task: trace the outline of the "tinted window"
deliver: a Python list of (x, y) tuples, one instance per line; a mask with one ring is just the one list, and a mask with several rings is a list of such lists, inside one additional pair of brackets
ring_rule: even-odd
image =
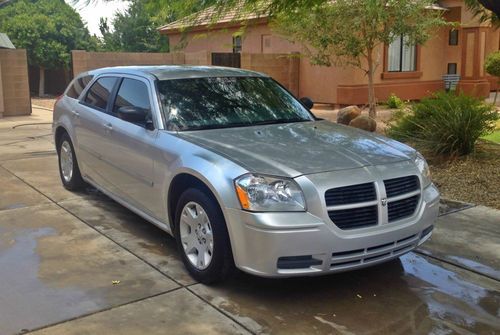
[(209, 78), (182, 79), (160, 81), (158, 86), (161, 102), (169, 130), (186, 130), (248, 126), (262, 124), (300, 122), (313, 120), (311, 114), (289, 93), (270, 78), (252, 77), (213, 77)]
[(74, 81), (68, 89), (66, 95), (77, 100), (80, 95), (84, 89), (92, 79), (94, 77), (91, 75), (86, 75), (88, 76), (83, 76), (75, 79)]
[(109, 77), (105, 77), (97, 80), (91, 87), (87, 93), (84, 101), (88, 104), (103, 110), (105, 110), (107, 105), (108, 100), (114, 85), (116, 81), (116, 78)]
[(148, 91), (146, 84), (140, 81), (132, 79), (124, 78), (117, 95), (113, 109), (113, 112), (116, 113), (120, 107), (132, 106), (141, 108), (147, 112), (145, 113), (150, 113), (150, 109), (151, 109)]

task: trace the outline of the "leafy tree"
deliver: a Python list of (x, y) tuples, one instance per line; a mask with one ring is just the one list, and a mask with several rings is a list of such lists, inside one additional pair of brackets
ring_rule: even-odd
[(114, 51), (144, 52), (168, 51), (168, 44), (164, 36), (161, 36), (156, 29), (158, 25), (153, 18), (153, 16), (146, 7), (146, 1), (134, 0), (125, 12), (116, 14), (112, 21), (113, 32), (106, 19), (101, 18), (99, 26), (102, 35), (103, 47), (105, 50)]
[(500, 1), (496, 0), (465, 0), (467, 7), (473, 12), (475, 16), (479, 18), (481, 22), (485, 22), (490, 21), (496, 28), (500, 27)]
[(500, 51), (496, 51), (488, 55), (485, 61), (485, 69), (487, 73), (493, 76), (497, 77), (497, 88), (495, 94), (494, 100), (494, 104), (496, 104), (496, 102), (498, 94), (498, 87), (500, 84)]
[(96, 47), (95, 40), (91, 39), (87, 29), (76, 11), (62, 0), (17, 0), (0, 7), (0, 31), (7, 33), (16, 47), (26, 49), (29, 65), (38, 66), (40, 70), (39, 95), (43, 97), (45, 89), (45, 69), (60, 68), (69, 69), (70, 61), (70, 52), (74, 49), (91, 49)]
[(313, 6), (306, 11), (301, 9), (276, 13), (274, 20), (274, 28), (292, 40), (302, 44), (304, 51), (311, 59), (313, 63), (326, 66), (351, 66), (362, 69), (368, 78), (368, 92), (369, 114), (372, 118), (376, 116), (376, 100), (374, 88), (374, 74), (380, 64), (381, 54), (384, 44), (388, 45), (401, 35), (405, 36), (409, 44), (422, 44), (431, 37), (432, 29), (438, 26), (447, 24), (442, 20), (440, 11), (427, 9), (434, 1), (428, 0), (337, 0)]

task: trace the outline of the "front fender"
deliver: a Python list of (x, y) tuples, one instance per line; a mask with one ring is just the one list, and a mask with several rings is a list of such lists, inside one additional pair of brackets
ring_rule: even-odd
[(193, 176), (200, 180), (209, 188), (216, 198), (223, 211), (227, 208), (240, 208), (240, 204), (236, 196), (233, 180), (237, 177), (249, 171), (220, 156), (212, 153), (199, 153), (192, 155), (187, 155), (184, 157), (180, 157), (171, 165), (172, 178), (168, 180), (168, 185), (165, 185), (165, 190), (169, 190), (170, 183), (176, 175), (184, 174), (188, 174)]

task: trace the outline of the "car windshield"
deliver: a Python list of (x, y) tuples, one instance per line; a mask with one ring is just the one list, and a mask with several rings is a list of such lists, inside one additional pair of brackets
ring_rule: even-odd
[(242, 127), (255, 125), (298, 122), (312, 121), (314, 117), (294, 97), (272, 79), (263, 77), (208, 77), (206, 78), (196, 78), (167, 80), (159, 81), (158, 86), (161, 102), (167, 123), (167, 129), (176, 131), (209, 129), (235, 127)]

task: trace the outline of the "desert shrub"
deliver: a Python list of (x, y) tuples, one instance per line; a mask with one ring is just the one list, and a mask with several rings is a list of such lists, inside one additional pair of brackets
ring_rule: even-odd
[(498, 94), (498, 85), (500, 85), (500, 51), (496, 51), (488, 55), (485, 61), (485, 69), (487, 73), (493, 76), (497, 77), (497, 87), (494, 99), (494, 103), (496, 103)]
[(473, 151), (478, 138), (492, 132), (495, 127), (495, 121), (499, 119), (499, 115), (493, 105), (486, 103), (480, 99), (462, 94), (458, 94), (451, 92), (438, 92), (431, 97), (425, 98), (404, 113), (398, 113), (387, 129), (388, 135), (399, 140), (413, 143), (437, 154), (456, 156), (469, 154)]
[(386, 103), (389, 108), (394, 109), (399, 109), (403, 108), (405, 104), (404, 103), (402, 99), (401, 99), (393, 93), (389, 96), (389, 97)]

